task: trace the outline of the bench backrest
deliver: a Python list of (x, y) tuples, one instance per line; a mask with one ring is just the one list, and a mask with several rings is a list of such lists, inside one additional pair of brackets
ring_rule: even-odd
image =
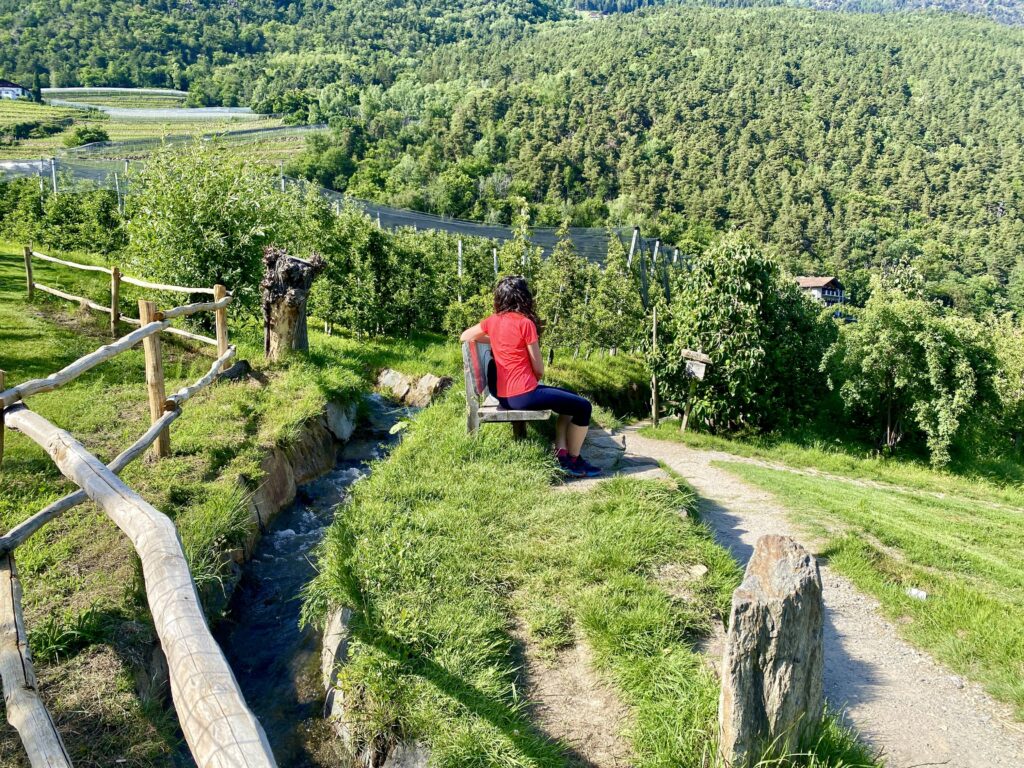
[(479, 418), (478, 414), (481, 398), (486, 398), (489, 394), (487, 379), (487, 373), (489, 362), (493, 359), (489, 343), (479, 342), (463, 342), (462, 347), (467, 404), (467, 426), (470, 432), (474, 432), (479, 426)]
[(485, 398), (490, 394), (487, 381), (487, 369), (490, 362), (493, 358), (489, 344), (484, 342), (463, 342), (462, 347), (467, 398), (471, 397), (475, 399)]

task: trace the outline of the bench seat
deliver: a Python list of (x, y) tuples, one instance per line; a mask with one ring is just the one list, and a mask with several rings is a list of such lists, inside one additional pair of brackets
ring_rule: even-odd
[(484, 404), (477, 409), (480, 422), (505, 422), (528, 421), (538, 421), (545, 420), (551, 417), (552, 411), (522, 410), (503, 409), (498, 404), (492, 405)]

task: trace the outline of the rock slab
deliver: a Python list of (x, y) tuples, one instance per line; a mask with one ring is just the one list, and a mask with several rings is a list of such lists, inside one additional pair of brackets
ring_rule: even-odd
[(430, 404), (435, 397), (450, 387), (452, 383), (451, 377), (439, 377), (429, 373), (419, 377), (411, 376), (392, 369), (384, 369), (379, 374), (376, 384), (377, 388), (389, 395), (402, 404), (415, 407), (425, 407)]
[(797, 751), (805, 740), (812, 737), (823, 715), (823, 674), (824, 664), (823, 625), (824, 609), (821, 580), (816, 559), (792, 538), (768, 534), (757, 541), (743, 581), (733, 594), (730, 624), (723, 657), (719, 717), (721, 758), (728, 768), (749, 768), (767, 752), (778, 755)]

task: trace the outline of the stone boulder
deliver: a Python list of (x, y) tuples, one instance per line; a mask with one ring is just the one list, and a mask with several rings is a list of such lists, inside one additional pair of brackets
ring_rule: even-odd
[(334, 402), (328, 402), (324, 415), (327, 428), (333, 435), (336, 440), (343, 443), (350, 439), (356, 428), (357, 405), (353, 403), (344, 406)]
[(748, 768), (768, 750), (777, 755), (795, 752), (807, 738), (812, 737), (823, 715), (823, 625), (824, 609), (821, 580), (815, 558), (791, 538), (769, 534), (758, 539), (741, 585), (734, 591), (729, 629), (723, 659), (719, 716), (721, 757), (728, 768)]
[(453, 380), (449, 377), (439, 377), (432, 374), (426, 374), (413, 382), (405, 398), (405, 403), (410, 406), (417, 407), (425, 407), (431, 403), (436, 396), (442, 393), (451, 386)]
[(434, 398), (451, 386), (453, 380), (449, 377), (439, 377), (429, 373), (419, 377), (412, 376), (390, 369), (385, 369), (380, 372), (376, 384), (377, 388), (387, 395), (405, 405), (416, 407), (425, 407), (431, 403)]
[(608, 472), (618, 467), (625, 453), (625, 437), (621, 435), (616, 435), (601, 427), (592, 426), (589, 430), (583, 444), (581, 454), (592, 464)]

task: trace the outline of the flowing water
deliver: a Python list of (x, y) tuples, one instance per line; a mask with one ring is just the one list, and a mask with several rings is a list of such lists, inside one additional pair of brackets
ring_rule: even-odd
[(323, 697), (319, 669), (320, 634), (311, 628), (300, 629), (301, 590), (315, 575), (313, 555), (338, 509), (346, 502), (351, 485), (369, 473), (368, 461), (383, 455), (398, 438), (388, 432), (395, 423), (408, 417), (411, 412), (373, 395), (366, 398), (368, 418), (345, 447), (334, 469), (320, 478), (299, 487), (295, 502), (276, 517), (258, 544), (251, 560), (243, 566), (243, 575), (229, 606), (228, 619), (215, 632), (238, 680), (247, 701), (265, 729), (279, 765), (300, 768), (317, 765), (309, 751), (310, 728), (318, 724), (322, 715)]

